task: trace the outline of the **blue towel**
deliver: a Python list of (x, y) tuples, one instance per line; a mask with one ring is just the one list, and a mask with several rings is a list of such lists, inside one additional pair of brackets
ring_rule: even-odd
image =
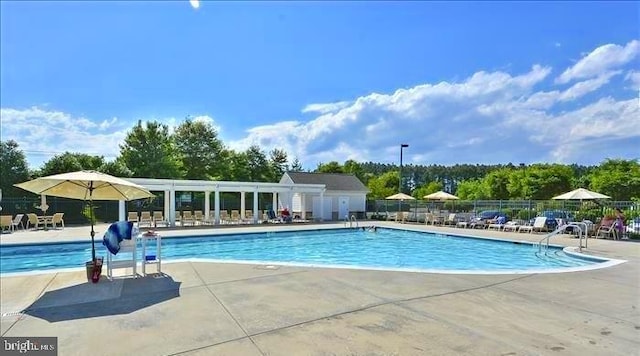
[(105, 233), (103, 239), (103, 244), (113, 255), (117, 254), (120, 249), (120, 242), (125, 239), (131, 240), (136, 233), (132, 222), (126, 221), (119, 221), (111, 224)]

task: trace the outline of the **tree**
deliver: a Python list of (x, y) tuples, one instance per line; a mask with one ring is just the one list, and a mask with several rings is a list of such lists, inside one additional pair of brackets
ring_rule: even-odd
[(398, 188), (399, 180), (399, 171), (390, 171), (383, 174), (378, 177), (375, 177), (369, 180), (367, 185), (370, 191), (369, 197), (373, 199), (383, 199), (397, 192)]
[(509, 182), (510, 170), (505, 168), (490, 172), (484, 179), (485, 185), (488, 189), (489, 197), (491, 199), (509, 199), (509, 195), (508, 186)]
[(228, 163), (229, 161), (228, 177), (224, 179), (239, 181), (251, 181), (251, 170), (249, 164), (248, 158), (246, 152), (236, 152), (231, 150), (227, 152), (229, 158)]
[(336, 161), (332, 161), (325, 164), (321, 163), (320, 163), (316, 169), (315, 172), (324, 173), (344, 173), (343, 167)]
[(469, 180), (461, 181), (458, 185), (457, 189), (456, 194), (461, 200), (480, 200), (489, 198), (489, 194), (484, 183), (482, 179), (471, 179)]
[(273, 149), (270, 153), (269, 163), (271, 171), (271, 181), (276, 182), (280, 181), (281, 178), (287, 170), (288, 168), (287, 164), (288, 160), (287, 155), (285, 151), (280, 149)]
[(359, 163), (353, 160), (348, 160), (344, 162), (343, 169), (342, 169), (344, 173), (348, 173), (353, 174), (361, 181), (365, 184), (367, 183), (365, 179), (364, 171)]
[(147, 122), (144, 128), (139, 120), (137, 125), (129, 132), (125, 138), (124, 143), (120, 145), (120, 161), (126, 165), (133, 173), (133, 177), (154, 178), (182, 178), (182, 169), (180, 156), (173, 141), (168, 132), (168, 126), (157, 122)]
[(637, 160), (609, 159), (605, 161), (589, 175), (590, 183), (589, 189), (611, 196), (613, 200), (630, 200), (633, 198), (640, 198), (640, 162)]
[(303, 171), (303, 167), (301, 163), (297, 157), (296, 156), (291, 164), (290, 171), (295, 172), (301, 172)]
[(14, 187), (13, 184), (20, 183), (29, 180), (30, 177), (26, 158), (22, 150), (18, 149), (19, 145), (16, 141), (10, 140), (8, 141), (2, 141), (0, 144), (0, 189), (2, 189), (2, 195), (8, 197), (21, 196), (27, 191)]
[(572, 187), (573, 175), (573, 171), (569, 166), (557, 164), (550, 165), (546, 164), (537, 164), (527, 168), (526, 173), (526, 178), (524, 188), (529, 199), (540, 200), (550, 199), (554, 196), (570, 191)]
[(133, 172), (124, 164), (118, 160), (113, 160), (115, 161), (105, 162), (98, 170), (98, 171), (118, 177), (122, 177), (125, 178), (133, 176)]
[(64, 152), (66, 153), (56, 155), (46, 162), (45, 162), (40, 170), (39, 175), (46, 176), (82, 170), (99, 170), (100, 167), (104, 165), (104, 158), (101, 156), (96, 156), (79, 153)]
[(418, 188), (414, 190), (412, 195), (417, 199), (423, 199), (424, 196), (433, 193), (437, 192), (443, 189), (443, 184), (440, 182), (433, 181)]
[(216, 179), (220, 179), (222, 175), (222, 167), (224, 166), (222, 157), (223, 145), (219, 139), (216, 129), (209, 123), (187, 119), (177, 127), (174, 136), (174, 140), (177, 151), (181, 158), (183, 171), (187, 179), (197, 179), (201, 180)]
[(245, 152), (246, 157), (247, 159), (250, 176), (250, 181), (257, 182), (267, 182), (271, 180), (272, 174), (271, 168), (264, 152), (256, 145), (251, 145)]

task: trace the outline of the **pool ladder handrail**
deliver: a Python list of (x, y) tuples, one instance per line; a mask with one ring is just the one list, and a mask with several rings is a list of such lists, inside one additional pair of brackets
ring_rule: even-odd
[[(538, 243), (538, 250), (539, 254), (542, 250), (543, 243), (546, 239), (545, 250), (545, 254), (549, 246), (549, 240), (550, 238), (559, 234), (563, 232), (569, 227), (574, 227), (578, 229), (579, 243), (579, 251), (581, 252), (583, 247), (582, 242), (583, 234), (585, 238), (585, 248), (587, 248), (587, 238), (586, 234), (587, 224), (580, 222), (571, 222), (571, 223), (560, 226), (557, 229), (546, 235)], [(579, 225), (584, 225), (584, 231), (582, 226)]]
[(356, 228), (356, 230), (359, 226), (358, 222), (354, 214), (349, 217), (348, 215), (345, 215), (344, 226), (346, 227), (348, 222), (349, 226), (349, 228)]

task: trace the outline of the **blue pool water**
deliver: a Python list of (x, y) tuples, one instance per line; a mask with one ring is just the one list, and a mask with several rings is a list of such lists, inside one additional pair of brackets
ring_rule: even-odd
[[(552, 269), (566, 267), (576, 267), (597, 263), (602, 261), (571, 257), (558, 248), (552, 248), (545, 254), (538, 254), (537, 245), (458, 237), (422, 232), (380, 228), (377, 232), (372, 232), (348, 229), (317, 230), (300, 232), (279, 232), (170, 238), (163, 238), (162, 243), (163, 260), (198, 258), (221, 260), (262, 261), (260, 262), (351, 266), (398, 269), (484, 270), (495, 271)], [(0, 250), (0, 273), (79, 267), (83, 266), (85, 261), (90, 260), (91, 252), (90, 243), (84, 242), (10, 246), (3, 246)], [(97, 255), (106, 256), (100, 239), (96, 239)]]

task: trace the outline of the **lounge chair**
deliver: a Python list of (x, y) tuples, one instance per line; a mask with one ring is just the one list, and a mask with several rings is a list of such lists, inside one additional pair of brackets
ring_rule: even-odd
[(494, 229), (499, 231), (503, 229), (506, 223), (506, 218), (502, 216), (498, 216), (494, 222), (489, 224), (487, 228), (489, 230)]
[(267, 213), (268, 220), (266, 220), (270, 223), (282, 223), (284, 222), (281, 217), (278, 217), (273, 210), (269, 210)]
[(542, 231), (542, 229), (547, 229), (546, 224), (546, 217), (536, 217), (534, 221), (533, 225), (523, 225), (518, 228), (518, 232), (527, 232), (532, 233), (532, 232), (537, 230)]
[(611, 225), (601, 225), (598, 229), (596, 233), (596, 238), (606, 238), (617, 239), (617, 233), (616, 228), (614, 223), (609, 224)]
[(27, 221), (27, 229), (31, 228), (33, 225), (33, 228), (37, 230), (39, 227), (40, 221), (38, 217), (35, 213), (31, 213), (27, 214), (27, 216), (28, 220)]
[(245, 210), (245, 216), (243, 220), (241, 221), (244, 223), (253, 224), (253, 211), (251, 210)]
[(225, 224), (229, 223), (229, 214), (227, 210), (221, 210), (220, 213), (220, 224)]
[(18, 229), (18, 227), (21, 227), (24, 231), (25, 227), (23, 221), (24, 214), (17, 214), (15, 218), (12, 221), (11, 225), (11, 229), (14, 231)]
[(231, 210), (231, 216), (229, 222), (232, 223), (239, 223), (241, 220), (240, 215), (238, 210)]
[(163, 213), (162, 211), (153, 211), (153, 215), (152, 218), (154, 227), (157, 227), (159, 223), (160, 224), (164, 224), (166, 226), (170, 225), (169, 224), (168, 221), (164, 218)]
[(505, 223), (502, 230), (505, 232), (517, 232), (521, 224), (519, 221), (510, 221), (506, 223)]
[(153, 226), (153, 221), (152, 217), (151, 212), (147, 211), (143, 211), (142, 213), (141, 211), (140, 219), (138, 223), (139, 228), (140, 227), (144, 225), (151, 227)]
[(12, 215), (1, 215), (0, 218), (0, 222), (1, 232), (8, 231), (10, 234), (12, 231), (12, 224), (13, 218), (12, 220)]
[(194, 224), (195, 226), (197, 222), (198, 225), (203, 225), (204, 223), (204, 215), (202, 211), (200, 210), (196, 210), (195, 209), (193, 218), (194, 220)]
[(447, 218), (444, 222), (444, 225), (451, 225), (453, 226), (457, 225), (456, 216), (456, 214), (454, 213), (449, 213)]
[(61, 224), (62, 229), (64, 229), (64, 221), (63, 219), (64, 213), (55, 213), (48, 222), (49, 223), (52, 225), (52, 228), (56, 229), (59, 223), (60, 226)]
[(139, 221), (139, 219), (138, 212), (128, 212), (127, 222), (128, 221), (135, 223), (138, 223)]
[(195, 226), (195, 219), (192, 212), (187, 210), (188, 211), (183, 211), (182, 214), (181, 225), (183, 226), (188, 225)]

